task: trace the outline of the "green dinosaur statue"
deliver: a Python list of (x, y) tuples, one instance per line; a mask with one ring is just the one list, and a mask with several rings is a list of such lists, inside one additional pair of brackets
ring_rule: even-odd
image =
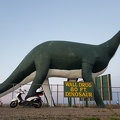
[[(98, 75), (104, 72), (104, 71), (107, 67), (111, 58), (112, 58), (120, 44), (120, 30), (118, 33), (105, 43), (98, 45), (94, 45), (78, 43), (73, 42), (61, 41), (48, 41), (41, 44), (37, 46), (27, 55), (13, 72), (0, 86), (0, 94), (8, 90), (14, 86), (11, 84), (17, 84), (21, 82), (22, 81), (33, 72), (36, 71), (36, 74), (27, 96), (28, 97), (34, 96), (36, 89), (41, 86), (36, 85), (39, 84), (43, 85), (42, 84), (48, 75), (49, 76), (61, 76), (65, 77), (64, 76), (65, 73), (77, 73), (79, 77), (82, 77), (85, 82), (93, 82), (93, 81), (92, 75), (98, 73)], [(104, 105), (103, 101), (100, 96), (95, 84), (94, 85), (94, 97), (96, 104), (100, 107), (104, 107)], [(61, 70), (63, 74), (64, 75), (61, 75)]]

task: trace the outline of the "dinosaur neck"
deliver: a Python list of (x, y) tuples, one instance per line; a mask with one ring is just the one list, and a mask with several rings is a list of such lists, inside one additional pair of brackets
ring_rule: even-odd
[(111, 59), (115, 53), (118, 47), (119, 47), (120, 41), (120, 30), (118, 33), (114, 35), (111, 39), (104, 43), (100, 45), (101, 49), (106, 53), (107, 53), (110, 58)]

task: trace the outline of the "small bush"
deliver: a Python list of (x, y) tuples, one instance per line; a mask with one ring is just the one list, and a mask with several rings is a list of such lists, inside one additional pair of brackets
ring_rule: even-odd
[(109, 120), (120, 120), (120, 119), (116, 117), (113, 117)]
[(100, 120), (100, 118), (84, 118), (81, 120)]

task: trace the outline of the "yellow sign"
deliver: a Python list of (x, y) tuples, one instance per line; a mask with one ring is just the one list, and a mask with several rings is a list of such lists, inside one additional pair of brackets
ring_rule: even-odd
[(94, 96), (93, 91), (93, 84), (90, 82), (64, 82), (64, 97), (81, 97), (90, 98)]

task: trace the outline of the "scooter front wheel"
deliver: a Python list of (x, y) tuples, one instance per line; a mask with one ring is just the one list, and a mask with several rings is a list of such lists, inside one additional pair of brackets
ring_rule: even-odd
[(12, 108), (14, 108), (18, 105), (18, 101), (12, 101), (10, 104), (11, 109)]

